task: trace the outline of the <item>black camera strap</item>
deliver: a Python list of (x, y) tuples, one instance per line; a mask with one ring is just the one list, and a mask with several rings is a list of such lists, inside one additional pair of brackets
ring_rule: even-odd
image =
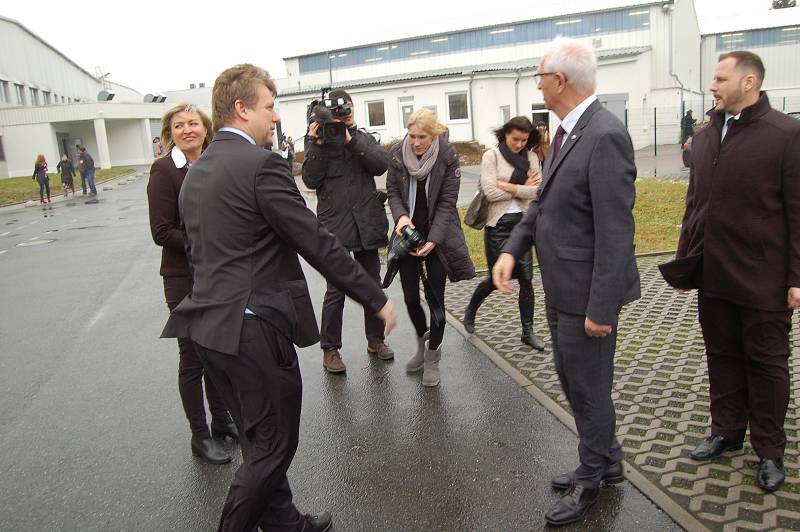
[(443, 327), (445, 324), (444, 306), (430, 285), (425, 270), (423, 257), (418, 260), (419, 273), (422, 280), (425, 296), (431, 315), (432, 324), (438, 327)]

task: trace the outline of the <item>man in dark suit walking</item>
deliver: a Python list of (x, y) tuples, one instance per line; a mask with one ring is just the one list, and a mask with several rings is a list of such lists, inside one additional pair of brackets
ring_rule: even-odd
[(493, 270), (494, 283), (501, 292), (510, 293), (509, 281), (515, 261), (535, 243), (545, 294), (548, 321), (552, 337), (555, 368), (572, 409), (578, 431), (580, 464), (577, 469), (554, 478), (551, 485), (568, 491), (545, 516), (549, 524), (560, 525), (580, 520), (598, 497), (601, 484), (621, 482), (623, 453), (615, 436), (615, 411), (611, 395), (618, 316), (622, 306), (640, 297), (639, 276), (634, 255), (634, 222), (632, 212), (635, 199), (634, 181), (636, 174), (632, 144), (624, 124), (601, 105), (594, 94), (596, 83), (596, 58), (584, 44), (568, 39), (557, 39), (541, 59), (535, 76), (547, 107), (562, 120), (547, 155), (539, 197), (513, 232)]
[(331, 514), (301, 515), (294, 505), (286, 474), (297, 448), (301, 407), (302, 383), (294, 345), (308, 346), (319, 341), (318, 328), (298, 254), (342, 291), (379, 316), (386, 324), (387, 334), (396, 324), (395, 310), (377, 284), (349, 255), (306, 207), (283, 157), (263, 148), (271, 144), (273, 129), (279, 118), (274, 109), (275, 85), (265, 70), (251, 65), (238, 65), (223, 72), (215, 82), (212, 98), (215, 139), (187, 173), (180, 195), (180, 212), (185, 228), (188, 254), (194, 281), (192, 293), (173, 311), (162, 336), (190, 338), (237, 425), (244, 460), (230, 487), (219, 524), (219, 531), (251, 532), (258, 526), (265, 532), (331, 531)]
[(735, 51), (720, 56), (710, 90), (714, 94), (715, 108), (709, 112), (711, 123), (693, 137), (689, 187), (676, 261), (661, 268), (667, 280), (679, 289), (698, 288), (699, 319), (705, 343), (710, 389), (711, 433), (690, 455), (695, 460), (713, 460), (728, 451), (740, 449), (749, 423), (751, 445), (760, 459), (757, 484), (766, 491), (775, 491), (784, 481), (783, 457), (786, 441), (784, 426), (790, 391), (789, 359), (792, 309), (800, 308), (800, 122), (770, 108), (766, 93), (760, 91), (765, 72), (761, 59), (751, 52)]

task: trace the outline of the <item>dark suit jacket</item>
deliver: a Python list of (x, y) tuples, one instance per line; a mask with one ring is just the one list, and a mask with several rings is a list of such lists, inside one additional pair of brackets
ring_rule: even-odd
[(188, 337), (206, 348), (233, 355), (237, 354), (245, 308), (249, 308), (301, 347), (311, 345), (319, 340), (317, 324), (298, 254), (343, 292), (377, 314), (388, 300), (379, 287), (349, 255), (334, 236), (325, 229), (307, 207), (291, 175), (287, 162), (278, 154), (253, 145), (236, 133), (220, 132), (187, 174), (181, 190), (179, 202), (194, 278), (193, 292), (172, 312), (162, 337)]
[(518, 259), (535, 243), (547, 305), (567, 313), (584, 315), (601, 324), (615, 324), (620, 307), (640, 297), (640, 281), (634, 254), (634, 222), (632, 210), (634, 204), (636, 171), (632, 143), (624, 125), (596, 100), (583, 113), (554, 160), (552, 143), (547, 156), (538, 200), (533, 204), (513, 232), (504, 249)]
[(727, 300), (745, 307), (771, 311), (787, 310), (787, 288), (800, 286), (800, 122), (771, 108), (765, 92), (757, 103), (743, 110), (739, 120), (730, 127), (723, 143), (720, 136), (725, 113), (710, 111), (711, 123), (694, 136), (686, 207), (677, 254), (678, 260), (697, 255), (702, 255), (702, 271), (697, 288), (702, 288), (704, 295)]

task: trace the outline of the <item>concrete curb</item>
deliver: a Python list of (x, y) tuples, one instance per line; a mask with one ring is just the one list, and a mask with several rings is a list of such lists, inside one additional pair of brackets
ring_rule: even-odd
[[(505, 373), (517, 384), (560, 421), (571, 431), (577, 435), (577, 431), (573, 417), (564, 408), (551, 398), (476, 335), (467, 333), (460, 321), (447, 310), (446, 318), (449, 325), (455, 329)], [(684, 529), (689, 531), (710, 532), (710, 530), (665, 493), (655, 484), (625, 461), (624, 466), (625, 478)], [(662, 255), (674, 251), (643, 254), (642, 256)]]

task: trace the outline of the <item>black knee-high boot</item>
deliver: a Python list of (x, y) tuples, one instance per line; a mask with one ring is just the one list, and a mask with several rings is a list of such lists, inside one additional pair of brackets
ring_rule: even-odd
[(491, 278), (487, 277), (477, 285), (466, 308), (465, 307), (463, 324), (467, 332), (471, 334), (474, 332), (476, 312), (481, 304), (495, 288)]
[(535, 301), (532, 286), (525, 286), (524, 283), (520, 283), (520, 294), (518, 302), (519, 306), (522, 329), (521, 339), (522, 343), (530, 346), (535, 349), (540, 351), (544, 350), (545, 346), (544, 342), (533, 332), (533, 320)]

